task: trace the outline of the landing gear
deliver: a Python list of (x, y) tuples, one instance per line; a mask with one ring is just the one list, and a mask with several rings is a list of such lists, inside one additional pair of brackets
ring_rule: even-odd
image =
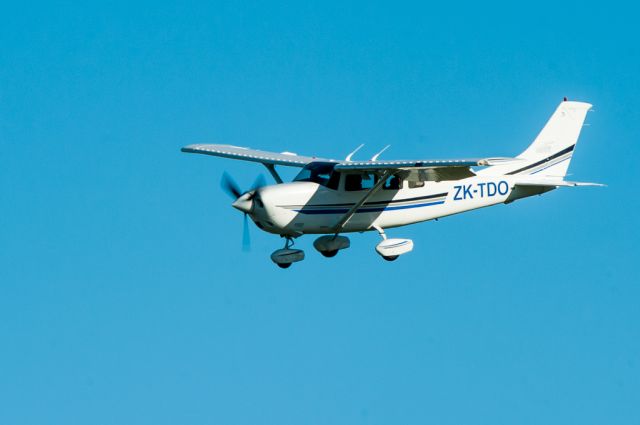
[(286, 239), (285, 246), (283, 249), (279, 249), (273, 252), (271, 256), (271, 260), (279, 267), (285, 269), (291, 266), (292, 263), (297, 262), (304, 260), (305, 256), (303, 251), (299, 249), (292, 249), (294, 242), (292, 238), (287, 236)]
[(338, 252), (340, 250), (348, 248), (350, 245), (350, 241), (347, 237), (336, 235), (326, 235), (318, 238), (314, 241), (314, 248), (321, 253), (324, 257), (334, 257)]
[(395, 261), (400, 256), (413, 250), (413, 242), (409, 239), (401, 239), (397, 238), (391, 239), (387, 239), (386, 235), (383, 229), (375, 225), (374, 227), (383, 239), (375, 248), (377, 253), (382, 256), (383, 259), (387, 261)]
[[(376, 251), (384, 260), (389, 262), (397, 260), (400, 256), (413, 250), (413, 242), (409, 239), (400, 239), (398, 238), (388, 239), (383, 229), (374, 225), (374, 227), (379, 233), (383, 240), (375, 246)], [(294, 240), (292, 236), (285, 236), (286, 241), (284, 248), (274, 251), (271, 255), (271, 260), (279, 267), (283, 269), (287, 269), (294, 263), (304, 260), (305, 254), (303, 250), (293, 248)], [(351, 245), (348, 237), (336, 235), (325, 235), (316, 239), (313, 244), (315, 249), (323, 256), (329, 258), (336, 256), (340, 250), (348, 248)]]

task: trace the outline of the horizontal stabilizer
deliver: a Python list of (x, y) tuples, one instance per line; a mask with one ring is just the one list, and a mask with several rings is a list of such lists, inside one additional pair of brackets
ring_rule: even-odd
[(543, 179), (528, 179), (516, 182), (515, 184), (519, 186), (536, 186), (559, 187), (565, 187), (588, 186), (597, 186), (602, 187), (607, 185), (598, 183), (582, 182), (567, 181), (560, 179), (553, 179), (545, 178)]

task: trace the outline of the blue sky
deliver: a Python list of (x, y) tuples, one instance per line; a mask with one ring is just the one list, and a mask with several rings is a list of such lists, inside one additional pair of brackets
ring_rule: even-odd
[[(636, 195), (640, 58), (637, 5), (581, 2), (428, 5), (421, 2), (190, 3), (80, 4), (75, 2), (18, 4), (5, 4), (0, 19), (0, 141), (4, 155), (0, 175), (0, 424), (23, 424), (457, 424), (636, 424), (640, 418), (639, 202)], [(594, 103), (569, 170), (574, 180), (605, 182), (609, 187), (558, 190), (548, 195), (388, 232), (415, 240), (415, 251), (393, 263), (382, 262), (374, 251), (377, 234), (354, 235), (351, 248), (329, 261), (313, 251), (311, 236), (299, 241), (308, 259), (283, 272), (267, 258), (283, 242), (252, 227), (252, 251), (241, 252), (242, 219), (218, 185), (225, 169), (246, 188), (263, 169), (255, 165), (179, 153), (180, 146), (197, 142), (217, 142), (340, 158), (363, 142), (363, 158), (391, 143), (387, 158), (513, 156), (529, 144), (563, 97)]]

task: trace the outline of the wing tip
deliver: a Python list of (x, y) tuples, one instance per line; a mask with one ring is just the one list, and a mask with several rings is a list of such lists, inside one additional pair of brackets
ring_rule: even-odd
[(188, 153), (192, 153), (195, 152), (195, 146), (197, 145), (188, 145), (183, 147), (179, 150), (182, 152)]

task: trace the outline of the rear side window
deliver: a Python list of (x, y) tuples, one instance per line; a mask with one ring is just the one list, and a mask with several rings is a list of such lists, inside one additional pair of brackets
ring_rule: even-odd
[(390, 175), (387, 179), (383, 185), (383, 190), (399, 190), (401, 187), (401, 181), (399, 176), (395, 175)]

